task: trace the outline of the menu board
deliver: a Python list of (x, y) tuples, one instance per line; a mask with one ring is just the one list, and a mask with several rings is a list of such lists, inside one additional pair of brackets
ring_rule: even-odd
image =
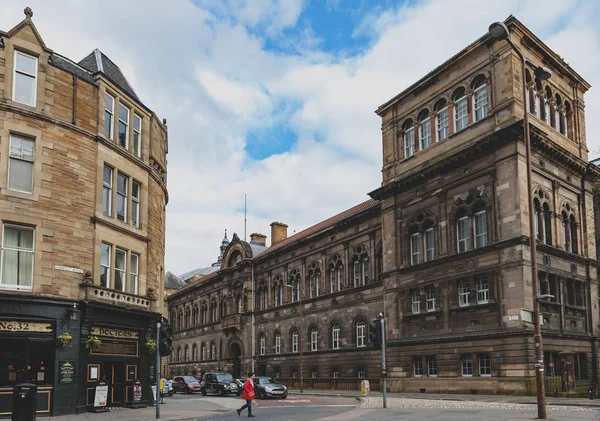
[(94, 407), (105, 407), (107, 403), (108, 387), (108, 385), (97, 385), (95, 391)]
[(59, 383), (62, 384), (75, 383), (75, 373), (76, 361), (59, 361)]
[(142, 401), (142, 388), (141, 384), (134, 384), (133, 387), (133, 404), (140, 404)]
[(91, 354), (115, 355), (130, 356), (138, 356), (138, 341), (121, 340), (105, 338), (101, 338), (101, 344), (98, 348), (89, 350)]

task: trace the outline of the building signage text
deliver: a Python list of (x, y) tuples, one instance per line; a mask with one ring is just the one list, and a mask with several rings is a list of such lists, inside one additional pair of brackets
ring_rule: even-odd
[(54, 268), (56, 270), (71, 272), (82, 274), (84, 273), (84, 270), (79, 268), (67, 267), (68, 266), (55, 265)]
[(53, 331), (51, 323), (38, 323), (34, 322), (14, 321), (0, 321), (0, 332), (36, 332), (49, 333)]
[(91, 334), (95, 336), (105, 336), (117, 338), (134, 339), (138, 339), (139, 337), (138, 332), (125, 330), (116, 329), (101, 327), (93, 327)]

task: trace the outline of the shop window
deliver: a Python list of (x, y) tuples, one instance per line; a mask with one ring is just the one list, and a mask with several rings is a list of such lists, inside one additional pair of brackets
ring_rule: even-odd
[(55, 346), (54, 341), (10, 339), (7, 338), (0, 343), (0, 355), (2, 356), (0, 364), (0, 386), (12, 386), (21, 383), (28, 383), (51, 386), (53, 384), (54, 362), (53, 354)]

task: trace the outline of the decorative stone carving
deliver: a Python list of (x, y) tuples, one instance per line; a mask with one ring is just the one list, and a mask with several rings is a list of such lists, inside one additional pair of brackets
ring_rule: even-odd
[(416, 280), (426, 280), (438, 277), (442, 277), (450, 275), (469, 272), (473, 270), (477, 267), (477, 259), (469, 259), (462, 262), (453, 263), (436, 267), (420, 272), (415, 275)]

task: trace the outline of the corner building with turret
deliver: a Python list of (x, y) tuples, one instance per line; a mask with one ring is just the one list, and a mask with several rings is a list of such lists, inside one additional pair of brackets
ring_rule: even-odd
[[(371, 379), (371, 389), (379, 390), (380, 353), (368, 343), (368, 324), (382, 311), (386, 316), (388, 386), (390, 391), (535, 394), (535, 354), (531, 316), (534, 297), (544, 296), (540, 301), (547, 391), (575, 392), (597, 378), (599, 315), (596, 204), (599, 169), (588, 161), (585, 129), (584, 94), (591, 86), (512, 15), (505, 21), (512, 41), (525, 54), (527, 95), (522, 95), (521, 61), (505, 41), (495, 41), (486, 34), (376, 110), (381, 119), (383, 156), (382, 185), (370, 193), (371, 200), (287, 238), (281, 224), (274, 222), (270, 248), (261, 234), (246, 242), (234, 236), (219, 271), (188, 284), (169, 298), (169, 309), (175, 328), (175, 352), (170, 363), (173, 374), (198, 374), (211, 370), (231, 371), (237, 376), (255, 367), (259, 374), (271, 375), (297, 389), (301, 378), (305, 388), (358, 389), (362, 378)], [(528, 189), (532, 191), (540, 291), (532, 290), (529, 236)], [(523, 115), (529, 113), (532, 152), (533, 184), (527, 184)], [(536, 80), (534, 69), (540, 65), (552, 71), (550, 80)]]

